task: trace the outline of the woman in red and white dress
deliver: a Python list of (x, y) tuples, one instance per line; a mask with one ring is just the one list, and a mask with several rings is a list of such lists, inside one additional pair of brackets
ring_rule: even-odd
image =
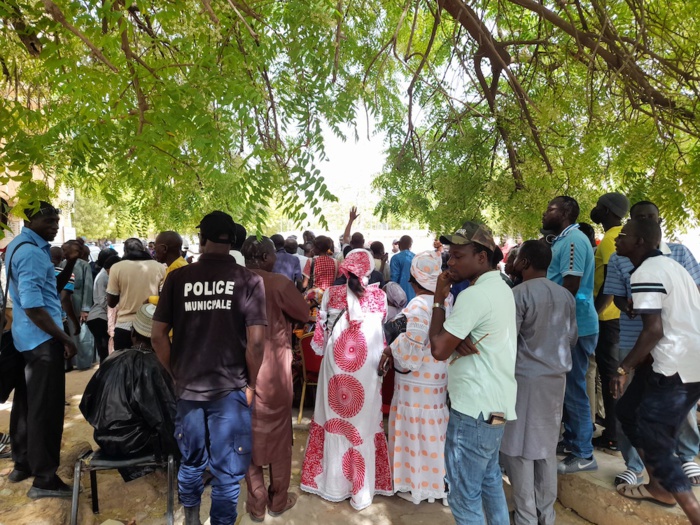
[(370, 505), (375, 494), (389, 495), (393, 494), (387, 442), (382, 421), (381, 377), (376, 373), (384, 346), (383, 324), (387, 309), (386, 294), (376, 285), (367, 286), (368, 278), (374, 266), (370, 253), (362, 248), (350, 252), (340, 267), (340, 273), (347, 278), (347, 284), (332, 286), (325, 293), (318, 316), (312, 346), (317, 353), (324, 356), (320, 372), (314, 413), (302, 468), (301, 489), (335, 502), (350, 498), (351, 505), (358, 511)]

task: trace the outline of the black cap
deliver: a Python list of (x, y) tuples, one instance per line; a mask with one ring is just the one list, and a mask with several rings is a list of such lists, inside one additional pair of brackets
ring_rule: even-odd
[(222, 211), (213, 211), (205, 216), (197, 227), (198, 227), (203, 238), (214, 243), (225, 244), (230, 244), (236, 241), (236, 224), (230, 215)]

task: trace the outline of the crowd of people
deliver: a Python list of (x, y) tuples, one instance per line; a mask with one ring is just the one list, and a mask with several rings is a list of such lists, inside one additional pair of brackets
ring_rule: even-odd
[[(508, 524), (510, 520), (502, 483), (504, 473), (512, 486), (515, 524), (554, 524), (558, 476), (597, 469), (594, 448), (622, 451), (627, 469), (611, 480), (622, 497), (680, 506), (693, 524), (700, 524), (700, 507), (690, 487), (700, 485), (700, 467), (695, 463), (700, 441), (695, 413), (700, 394), (700, 291), (700, 267), (685, 246), (662, 242), (658, 207), (646, 201), (631, 204), (620, 192), (602, 195), (589, 217), (605, 231), (599, 244), (583, 231), (578, 202), (568, 195), (552, 198), (542, 216), (542, 238), (527, 240), (505, 252), (486, 225), (471, 221), (437, 238), (433, 250), (413, 254), (409, 235), (393, 242), (391, 259), (381, 241), (370, 242), (352, 228), (359, 214), (353, 207), (338, 249), (328, 236), (252, 237), (226, 213), (217, 210), (203, 217), (198, 227), (201, 254), (195, 263), (183, 259), (182, 237), (173, 231), (162, 231), (148, 248), (137, 238), (126, 240), (122, 259), (110, 247), (102, 250), (93, 268), (87, 263), (84, 242), (69, 241), (59, 248), (50, 245), (58, 230), (59, 211), (45, 201), (27, 210), (24, 230), (8, 245), (4, 259), (12, 309), (10, 336), (22, 359), (15, 381), (10, 431), (12, 460), (11, 483), (34, 477), (29, 498), (70, 497), (72, 491), (57, 475), (64, 410), (65, 370), (77, 354), (76, 367), (89, 368), (98, 357), (101, 364), (87, 386), (80, 407), (101, 449), (114, 457), (170, 452), (179, 458), (178, 489), (187, 525), (199, 525), (203, 486), (212, 484), (211, 524), (234, 524), (241, 480), (246, 479), (246, 510), (255, 523), (284, 513), (296, 505), (297, 495), (290, 492), (293, 394), (292, 357), (298, 343), (295, 334), (310, 338), (313, 351), (322, 356), (314, 407), (301, 472), (301, 490), (334, 502), (346, 500), (357, 510), (370, 506), (375, 495), (398, 496), (413, 503), (442, 501), (459, 524)], [(382, 383), (391, 374), (395, 385), (387, 420), (382, 410)], [(596, 400), (596, 376), (600, 379), (601, 407)], [(126, 481), (144, 473), (124, 470)], [(148, 384), (148, 389), (128, 390), (131, 385)], [(596, 419), (604, 430), (594, 439)]]

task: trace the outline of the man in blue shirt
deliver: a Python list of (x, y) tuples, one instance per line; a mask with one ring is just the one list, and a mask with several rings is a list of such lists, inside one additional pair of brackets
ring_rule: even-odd
[(287, 277), (296, 285), (301, 282), (303, 278), (302, 276), (300, 262), (296, 256), (290, 254), (285, 251), (285, 239), (279, 234), (275, 234), (270, 237), (270, 239), (274, 244), (276, 252), (276, 261), (272, 270), (272, 272), (284, 275)]
[(72, 490), (56, 474), (59, 463), (64, 414), (65, 379), (64, 372), (64, 360), (76, 355), (77, 349), (72, 339), (62, 328), (62, 312), (59, 292), (70, 278), (77, 258), (68, 261), (63, 272), (57, 280), (50, 255), (50, 242), (58, 233), (59, 211), (50, 204), (42, 201), (35, 207), (24, 211), (28, 219), (21, 233), (9, 245), (6, 254), (9, 290), (14, 304), (14, 316), (12, 334), (15, 346), (22, 353), (25, 363), (24, 381), (20, 380), (16, 386), (11, 414), (10, 429), (14, 467), (8, 478), (10, 482), (19, 482), (34, 475), (34, 482), (27, 495), (33, 499), (48, 497), (71, 497)]
[(555, 236), (552, 245), (552, 261), (548, 269), (547, 278), (569, 290), (576, 300), (576, 316), (579, 338), (572, 352), (572, 369), (567, 375), (564, 405), (565, 410), (563, 419), (565, 431), (562, 445), (568, 456), (558, 464), (558, 473), (563, 474), (597, 469), (597, 462), (593, 456), (592, 435), (593, 427), (586, 388), (586, 373), (589, 363), (589, 357), (595, 352), (598, 336), (598, 319), (593, 297), (595, 263), (593, 250), (587, 236), (579, 230), (579, 226), (576, 222), (579, 214), (579, 206), (576, 200), (567, 196), (558, 196), (550, 202), (542, 218), (543, 229), (551, 231)]
[(408, 303), (416, 296), (412, 286), (409, 282), (411, 276), (410, 271), (411, 263), (415, 254), (410, 251), (412, 244), (412, 237), (405, 235), (400, 238), (398, 244), (400, 252), (392, 257), (390, 263), (390, 280), (398, 283), (402, 288), (406, 294)]

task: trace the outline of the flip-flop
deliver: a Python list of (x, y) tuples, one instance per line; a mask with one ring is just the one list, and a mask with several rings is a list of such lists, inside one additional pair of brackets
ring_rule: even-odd
[(675, 507), (678, 503), (668, 503), (660, 501), (650, 494), (645, 485), (635, 485), (621, 484), (616, 487), (617, 492), (622, 496), (631, 499), (650, 502), (668, 508)]
[(627, 468), (625, 471), (617, 475), (614, 480), (614, 486), (625, 484), (630, 485), (638, 485), (644, 482), (644, 477), (641, 473), (639, 474)]
[(692, 486), (696, 487), (700, 485), (700, 465), (699, 465), (693, 461), (683, 463), (682, 468), (684, 473), (688, 478)]

